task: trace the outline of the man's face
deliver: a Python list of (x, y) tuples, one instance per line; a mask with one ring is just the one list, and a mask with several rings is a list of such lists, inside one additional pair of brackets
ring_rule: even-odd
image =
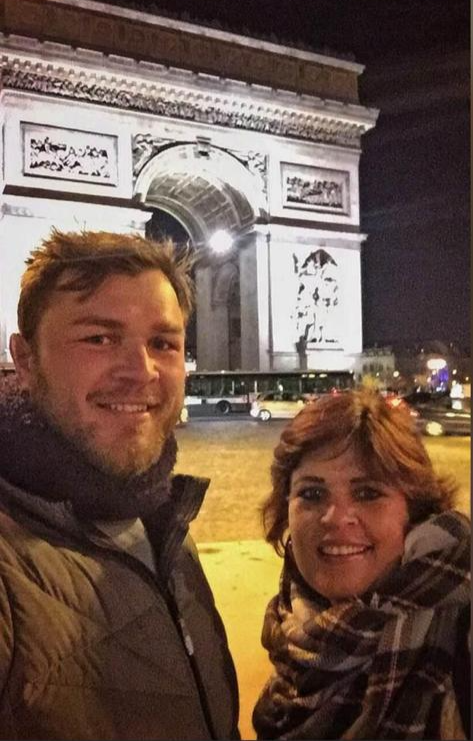
[(174, 289), (161, 271), (149, 269), (136, 276), (114, 275), (107, 278), (92, 295), (84, 299), (82, 293), (56, 290), (40, 321), (33, 347), (27, 346), (26, 360), (21, 363), (20, 378), (31, 394), (33, 400), (57, 428), (96, 465), (104, 470), (125, 476), (146, 471), (159, 457), (163, 443), (177, 421), (183, 403), (185, 371), (184, 360), (184, 320)]

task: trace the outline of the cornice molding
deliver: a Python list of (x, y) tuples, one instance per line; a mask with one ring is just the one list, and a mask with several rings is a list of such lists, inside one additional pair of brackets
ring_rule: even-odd
[[(26, 56), (3, 53), (1, 60), (1, 81), (3, 89), (15, 90), (104, 105), (110, 107), (223, 127), (240, 129), (355, 149), (359, 149), (361, 135), (375, 124), (376, 112), (357, 105), (330, 103), (314, 97), (310, 106), (310, 96), (283, 93), (270, 95), (272, 102), (266, 102), (263, 98), (274, 92), (261, 86), (243, 85), (230, 81), (230, 86), (218, 78), (205, 75), (184, 75), (188, 85), (162, 81), (164, 68), (150, 63), (130, 64), (134, 69), (134, 74), (125, 69), (125, 63), (120, 62), (120, 75), (88, 68), (70, 67)], [(137, 65), (144, 71), (143, 75), (137, 74)]]
[(117, 79), (152, 84), (159, 82), (180, 87), (190, 87), (205, 93), (212, 92), (219, 96), (244, 96), (246, 101), (261, 102), (330, 115), (344, 120), (366, 124), (368, 128), (374, 126), (378, 113), (377, 109), (365, 107), (357, 103), (337, 100), (312, 94), (292, 91), (287, 89), (243, 81), (216, 75), (143, 60), (138, 61), (129, 56), (110, 54), (94, 50), (71, 46), (67, 44), (48, 41), (12, 34), (7, 35), (0, 32), (0, 53), (15, 62), (28, 62), (36, 67), (39, 63), (47, 64), (48, 69), (59, 69), (63, 72), (66, 64), (70, 73), (91, 74), (102, 80), (104, 74)]
[(204, 71), (211, 74), (274, 87), (358, 103), (358, 78), (363, 66), (266, 42), (256, 42), (248, 37), (217, 31), (207, 27), (177, 22), (150, 13), (141, 13), (102, 3), (46, 0), (1, 0), (0, 27), (6, 34), (19, 34), (29, 38), (47, 40), (98, 51), (110, 55), (125, 55), (136, 60), (146, 60), (195, 72)]
[(272, 42), (252, 36), (246, 36), (232, 31), (216, 29), (204, 23), (198, 23), (185, 21), (165, 15), (161, 16), (156, 13), (136, 10), (117, 5), (112, 5), (94, 0), (48, 0), (49, 3), (105, 13), (106, 15), (119, 17), (134, 22), (145, 22), (152, 26), (161, 26), (181, 32), (192, 34), (200, 37), (236, 43), (243, 47), (265, 50), (274, 54), (291, 57), (349, 70), (361, 74), (366, 67), (357, 62), (329, 52), (310, 51), (301, 49), (278, 42)]

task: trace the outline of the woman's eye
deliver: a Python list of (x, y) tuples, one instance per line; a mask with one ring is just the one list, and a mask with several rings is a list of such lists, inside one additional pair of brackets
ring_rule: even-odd
[(319, 487), (315, 487), (306, 487), (302, 489), (297, 492), (297, 496), (307, 501), (316, 502), (320, 502), (322, 499), (325, 493), (323, 489)]
[(382, 496), (382, 492), (378, 489), (370, 486), (366, 486), (359, 489), (355, 492), (355, 498), (359, 501), (373, 501), (378, 499)]

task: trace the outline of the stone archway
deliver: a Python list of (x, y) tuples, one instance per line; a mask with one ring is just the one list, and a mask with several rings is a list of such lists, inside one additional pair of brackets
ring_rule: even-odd
[[(142, 168), (135, 183), (135, 197), (145, 205), (168, 213), (178, 221), (190, 236), (190, 241), (197, 254), (196, 261), (197, 364), (199, 369), (224, 369), (241, 367), (241, 337), (239, 252), (243, 236), (247, 242), (255, 223), (264, 215), (264, 198), (259, 182), (236, 156), (201, 140), (190, 143), (177, 143), (163, 146)], [(233, 237), (233, 247), (224, 255), (215, 255), (209, 245), (212, 235), (222, 230)]]
[(157, 150), (142, 168), (137, 177), (134, 190), (134, 198), (147, 205), (157, 207), (172, 214), (187, 230), (196, 249), (207, 247), (209, 239), (216, 230), (223, 229), (231, 233), (236, 239), (251, 228), (255, 221), (264, 215), (264, 200), (260, 185), (255, 177), (236, 156), (200, 138), (194, 142), (166, 144)]

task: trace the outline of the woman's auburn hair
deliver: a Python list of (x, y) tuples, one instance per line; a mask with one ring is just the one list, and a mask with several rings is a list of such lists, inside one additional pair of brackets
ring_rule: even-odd
[(369, 477), (399, 487), (406, 496), (411, 524), (423, 521), (431, 515), (453, 507), (458, 487), (452, 478), (437, 475), (407, 407), (389, 405), (381, 394), (371, 390), (362, 389), (324, 396), (306, 406), (285, 428), (275, 449), (271, 470), (272, 490), (262, 509), (266, 539), (280, 555), (284, 552), (288, 520), (288, 499), (292, 474), (305, 454), (322, 452), (324, 456), (336, 457), (348, 449), (353, 447)]

